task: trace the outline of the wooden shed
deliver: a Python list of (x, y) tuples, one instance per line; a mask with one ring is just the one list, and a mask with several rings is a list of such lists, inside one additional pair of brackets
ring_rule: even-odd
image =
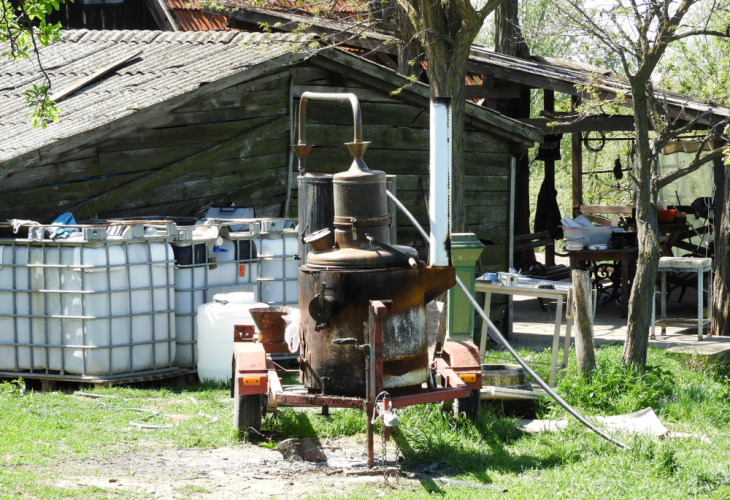
[[(428, 193), (429, 89), (421, 83), (411, 84), (391, 70), (337, 49), (322, 50), (313, 55), (297, 50), (296, 36), (233, 32), (68, 31), (58, 42), (40, 50), (62, 112), (60, 123), (50, 123), (46, 129), (31, 129), (22, 92), (42, 78), (35, 61), (1, 62), (0, 75), (0, 218), (48, 221), (69, 210), (79, 221), (93, 217), (200, 216), (211, 205), (255, 206), (256, 217), (296, 216), (296, 160), (291, 150), (298, 98), (304, 91), (355, 92), (362, 104), (365, 140), (373, 142), (364, 158), (371, 168), (398, 175), (397, 193), (424, 225), (428, 224), (425, 201)], [(506, 270), (510, 243), (510, 167), (513, 159), (540, 138), (539, 130), (469, 102), (466, 112), (465, 152), (469, 229), (489, 245), (482, 262), (485, 272)], [(345, 105), (315, 101), (309, 104), (307, 141), (316, 146), (308, 158), (307, 171), (333, 173), (348, 168), (352, 158), (344, 144), (352, 138), (352, 115)], [(398, 218), (398, 241), (412, 242), (417, 236), (405, 217)]]

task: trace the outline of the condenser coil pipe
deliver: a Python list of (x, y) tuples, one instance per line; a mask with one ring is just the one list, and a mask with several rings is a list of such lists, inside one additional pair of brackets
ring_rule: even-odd
[[(597, 428), (589, 422), (574, 409), (569, 405), (546, 384), (528, 365), (517, 353), (502, 335), (457, 275), (456, 282), (497, 338), (498, 342), (502, 344), (522, 367), (538, 384), (545, 392), (580, 422), (594, 432), (609, 441), (624, 449), (630, 449), (627, 445), (613, 438)], [(406, 216), (408, 217), (424, 239), (428, 242), (428, 235), (419, 223), (401, 202), (393, 195), (388, 191), (387, 195)]]
[(352, 107), (354, 127), (354, 143), (362, 143), (362, 118), (360, 105), (357, 96), (351, 93), (328, 93), (304, 92), (300, 99), (298, 121), (298, 145), (306, 145), (306, 112), (308, 100), (329, 101), (337, 101), (335, 102), (349, 101)]

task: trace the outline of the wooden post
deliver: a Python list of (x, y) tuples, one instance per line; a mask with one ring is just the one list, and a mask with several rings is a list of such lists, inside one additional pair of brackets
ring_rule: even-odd
[(574, 309), (573, 313), (576, 327), (575, 344), (577, 363), (579, 369), (585, 378), (590, 378), (590, 372), (595, 369), (595, 356), (593, 338), (593, 317), (592, 288), (589, 271), (577, 270), (572, 270), (573, 296)]
[[(714, 180), (716, 188), (715, 191), (715, 204), (714, 208), (715, 220), (715, 251), (721, 245), (720, 238), (722, 237), (720, 229), (722, 226), (722, 218), (724, 211), (724, 207), (726, 202), (725, 197), (726, 190), (725, 167), (723, 158), (719, 158), (713, 161)], [(713, 147), (717, 148), (722, 146), (722, 144), (713, 144)]]
[[(544, 184), (549, 187), (549, 192), (552, 193), (555, 189), (555, 163), (554, 159), (544, 160)], [(555, 108), (554, 104), (555, 100), (554, 95), (554, 91), (550, 90), (544, 90), (544, 110), (547, 112), (554, 112)], [(549, 245), (545, 247), (545, 263), (546, 267), (555, 266), (555, 245)]]
[[(573, 217), (580, 215), (580, 207), (583, 203), (582, 166), (582, 144), (580, 132), (573, 132), (571, 136), (572, 164), (572, 195)], [(572, 107), (575, 108), (580, 104), (580, 97), (572, 96)]]

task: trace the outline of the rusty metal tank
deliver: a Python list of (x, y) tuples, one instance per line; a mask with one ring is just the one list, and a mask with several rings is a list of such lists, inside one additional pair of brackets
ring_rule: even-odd
[[(384, 388), (420, 386), (428, 377), (428, 354), (425, 304), (453, 286), (454, 274), (452, 268), (430, 268), (420, 263), (416, 270), (408, 266), (356, 269), (315, 269), (311, 261), (300, 269), (300, 305), (302, 309), (303, 340), (302, 347), (302, 383), (309, 388), (336, 395), (363, 395), (366, 389), (365, 374), (365, 355), (354, 345), (337, 345), (332, 341), (339, 338), (356, 338), (359, 345), (367, 342), (370, 300), (390, 300), (388, 313), (383, 322)], [(324, 324), (310, 313), (310, 304), (319, 302), (323, 282), (326, 286), (325, 293), (332, 315)]]
[[(355, 121), (354, 141), (346, 144), (355, 158), (349, 170), (333, 175), (334, 215), (334, 235), (326, 228), (304, 237), (313, 250), (307, 254), (306, 264), (299, 268), (300, 305), (303, 331), (301, 363), (302, 383), (311, 390), (330, 395), (364, 395), (366, 389), (365, 354), (356, 346), (367, 343), (370, 300), (386, 301), (389, 309), (383, 321), (383, 384), (386, 389), (421, 386), (428, 378), (428, 359), (425, 305), (455, 284), (454, 270), (450, 267), (428, 267), (418, 260), (418, 253), (414, 248), (389, 244), (391, 218), (388, 213), (385, 172), (369, 169), (362, 158), (369, 144), (363, 141), (359, 104), (353, 94), (317, 94), (303, 93), (300, 106), (298, 151), (312, 149), (305, 142), (303, 113), (307, 99), (338, 100), (349, 99), (352, 104)], [(336, 344), (333, 340), (356, 338), (356, 344)]]

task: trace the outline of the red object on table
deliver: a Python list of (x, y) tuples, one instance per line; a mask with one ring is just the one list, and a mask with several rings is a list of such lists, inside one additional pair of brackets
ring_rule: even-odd
[(658, 222), (669, 223), (674, 221), (677, 211), (673, 209), (669, 210), (660, 210), (657, 212), (658, 216)]

